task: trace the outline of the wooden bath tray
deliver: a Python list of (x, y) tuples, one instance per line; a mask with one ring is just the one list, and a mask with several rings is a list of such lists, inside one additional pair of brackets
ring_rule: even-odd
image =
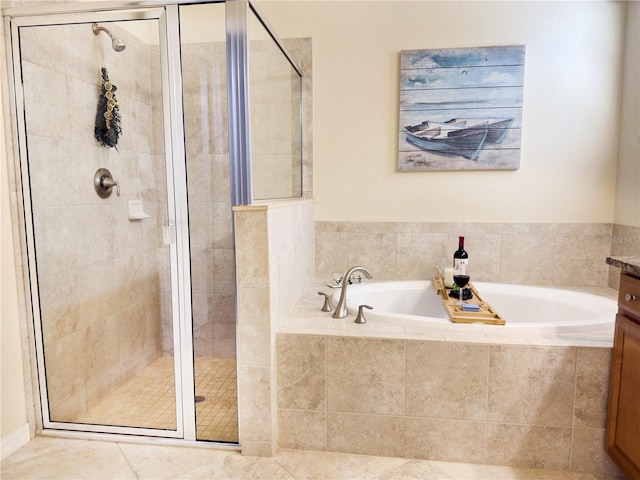
[(443, 278), (435, 275), (432, 280), (434, 287), (443, 300), (443, 305), (451, 321), (455, 323), (482, 323), (494, 325), (505, 325), (505, 320), (486, 302), (484, 302), (473, 285), (470, 282), (467, 287), (471, 289), (473, 297), (465, 301), (468, 303), (474, 303), (479, 305), (480, 311), (476, 312), (468, 311), (463, 311), (458, 299), (453, 298), (449, 296), (451, 289), (444, 286)]

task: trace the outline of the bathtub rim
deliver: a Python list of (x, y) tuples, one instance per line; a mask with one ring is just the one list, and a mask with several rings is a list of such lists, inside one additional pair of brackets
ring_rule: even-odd
[[(348, 317), (343, 319), (334, 319), (331, 313), (320, 311), (324, 299), (317, 294), (321, 291), (332, 296), (338, 289), (328, 287), (326, 278), (313, 281), (292, 309), (279, 317), (275, 326), (276, 333), (333, 336), (355, 336), (398, 339), (505, 345), (567, 346), (611, 348), (613, 344), (614, 321), (611, 322), (611, 328), (580, 334), (532, 335), (519, 335), (501, 336), (494, 334), (488, 335), (477, 331), (458, 334), (444, 329), (420, 328), (409, 325), (396, 325), (392, 328), (386, 325), (382, 327), (372, 322), (360, 325), (354, 323), (355, 315), (350, 312)], [(613, 300), (617, 299), (617, 290), (607, 287), (530, 285), (535, 287), (550, 288), (587, 293)]]
[[(367, 310), (367, 317), (378, 322), (390, 322), (403, 320), (407, 323), (414, 323), (419, 327), (422, 321), (428, 326), (461, 332), (471, 332), (486, 329), (491, 333), (501, 336), (508, 334), (554, 335), (564, 333), (582, 333), (609, 328), (614, 321), (617, 305), (614, 300), (582, 291), (570, 290), (555, 287), (485, 282), (473, 282), (481, 294), (486, 293), (489, 297), (495, 294), (553, 301), (564, 306), (574, 303), (579, 306), (583, 302), (595, 302), (592, 306), (596, 311), (592, 314), (585, 308), (584, 318), (563, 321), (559, 320), (554, 322), (544, 321), (531, 321), (520, 323), (513, 320), (509, 323), (509, 318), (513, 318), (513, 314), (504, 316), (508, 322), (504, 325), (465, 324), (451, 322), (443, 307), (440, 317), (414, 315), (386, 310), (375, 310), (375, 300), (365, 302), (374, 305), (374, 310)], [(409, 290), (422, 292), (426, 288), (431, 290), (434, 296), (434, 303), (442, 302), (429, 280), (390, 280), (392, 281), (369, 282), (350, 286), (352, 292), (380, 292)], [(359, 303), (364, 301), (356, 302), (347, 297), (347, 306), (351, 314), (356, 314)], [(507, 311), (498, 304), (492, 306), (499, 312)], [(336, 303), (340, 292), (335, 292), (331, 301)]]

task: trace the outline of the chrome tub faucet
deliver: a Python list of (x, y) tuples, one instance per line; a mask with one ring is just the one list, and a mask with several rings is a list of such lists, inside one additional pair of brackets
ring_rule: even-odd
[(349, 280), (354, 273), (359, 271), (365, 274), (368, 279), (372, 279), (373, 277), (367, 269), (361, 266), (354, 266), (345, 273), (342, 278), (341, 293), (340, 298), (333, 314), (333, 318), (344, 318), (348, 316), (347, 301), (347, 288), (349, 284)]

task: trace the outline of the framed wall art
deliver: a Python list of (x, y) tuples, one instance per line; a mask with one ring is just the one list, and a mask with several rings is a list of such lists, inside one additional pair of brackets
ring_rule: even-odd
[(525, 46), (502, 46), (496, 47), (401, 51), (398, 171), (519, 169), (520, 162)]

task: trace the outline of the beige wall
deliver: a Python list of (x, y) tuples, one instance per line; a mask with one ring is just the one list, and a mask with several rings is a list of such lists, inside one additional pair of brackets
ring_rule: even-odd
[[(553, 222), (613, 222), (620, 109), (620, 93), (626, 4), (622, 2), (458, 2), (424, 1), (259, 1), (259, 7), (281, 37), (313, 37), (314, 54), (314, 134), (316, 221), (400, 221)], [(526, 53), (521, 168), (517, 171), (396, 173), (398, 133), (399, 58), (400, 50), (501, 45), (526, 45)], [(452, 191), (464, 191), (464, 204), (454, 202)]]
[(622, 117), (620, 132), (620, 144), (614, 218), (616, 224), (640, 227), (640, 61), (640, 2), (628, 2), (624, 79), (623, 88)]
[[(0, 214), (1, 250), (1, 285), (2, 297), (0, 301), (1, 309), (0, 347), (1, 355), (1, 377), (2, 382), (0, 387), (1, 399), (0, 433), (3, 438), (25, 424), (27, 420), (25, 408), (24, 380), (22, 369), (21, 341), (20, 336), (18, 299), (16, 282), (15, 253), (13, 242), (11, 224), (11, 203), (5, 147), (4, 142), (0, 152), (2, 156), (0, 179), (0, 198), (1, 210)], [(4, 117), (0, 121), (0, 131), (4, 131)], [(0, 108), (3, 106), (0, 98)]]
[[(0, 133), (2, 137), (0, 144), (0, 262), (1, 266), (0, 279), (1, 290), (0, 335), (1, 368), (0, 385), (0, 435), (2, 439), (3, 450), (13, 437), (27, 422), (21, 343), (19, 315), (20, 310), (18, 300), (15, 263), (16, 253), (13, 243), (13, 234), (11, 218), (11, 192), (8, 168), (8, 150), (12, 146), (4, 141), (5, 122), (5, 105), (8, 109), (5, 95), (7, 82), (4, 54), (0, 62), (2, 74), (1, 82), (3, 94), (0, 98)], [(0, 26), (0, 35), (4, 40), (4, 21)]]

